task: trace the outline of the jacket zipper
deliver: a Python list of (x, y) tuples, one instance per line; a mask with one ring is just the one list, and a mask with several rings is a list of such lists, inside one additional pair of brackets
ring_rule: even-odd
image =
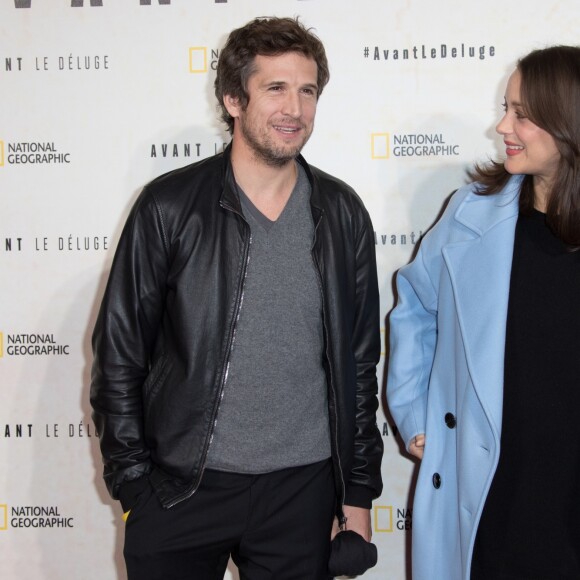
[[(205, 467), (210, 446), (213, 440), (217, 419), (218, 412), (224, 395), (226, 382), (228, 377), (231, 355), (234, 345), (237, 326), (244, 297), (245, 284), (250, 256), (249, 250), (252, 243), (252, 235), (250, 234), (247, 244), (245, 245), (244, 268), (242, 273), (238, 300), (236, 306), (236, 310), (230, 332), (229, 344), (227, 350), (228, 354), (222, 369), (222, 378), (218, 400), (216, 407), (213, 412), (212, 425), (207, 437), (205, 446), (202, 455), (203, 459), (197, 480), (189, 490), (165, 506), (169, 509), (182, 501), (186, 500), (194, 494), (199, 486)], [(247, 225), (247, 223), (244, 217), (236, 209), (231, 210), (237, 213)], [(230, 209), (225, 207), (222, 205), (226, 209)]]

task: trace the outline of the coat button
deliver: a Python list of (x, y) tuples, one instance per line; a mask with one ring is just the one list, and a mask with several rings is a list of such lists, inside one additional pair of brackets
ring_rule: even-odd
[(455, 428), (456, 424), (456, 419), (454, 415), (452, 413), (448, 412), (447, 414), (446, 412), (444, 419), (446, 424), (448, 428), (452, 429)]
[(432, 482), (435, 489), (439, 489), (441, 485), (441, 478), (439, 474), (438, 473), (434, 473), (432, 478)]

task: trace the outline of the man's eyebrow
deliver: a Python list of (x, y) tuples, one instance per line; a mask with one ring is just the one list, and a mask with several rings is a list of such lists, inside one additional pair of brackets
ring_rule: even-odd
[(311, 88), (317, 91), (318, 89), (318, 84), (316, 83), (308, 83), (304, 85), (303, 86), (307, 88)]

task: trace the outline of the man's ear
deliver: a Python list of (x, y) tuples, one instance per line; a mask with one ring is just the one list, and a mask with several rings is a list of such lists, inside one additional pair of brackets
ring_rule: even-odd
[(241, 109), (240, 101), (239, 98), (229, 95), (225, 95), (223, 101), (224, 99), (224, 105), (231, 117), (236, 118), (239, 116)]

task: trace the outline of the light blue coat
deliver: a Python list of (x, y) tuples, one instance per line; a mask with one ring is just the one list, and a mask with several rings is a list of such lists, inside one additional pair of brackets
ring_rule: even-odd
[(492, 196), (477, 196), (472, 185), (463, 187), (454, 194), (442, 218), (425, 237), (413, 262), (401, 269), (397, 277), (398, 302), (390, 317), (391, 347), (387, 388), (389, 407), (406, 446), (417, 434), (426, 433), (426, 444), (418, 478), (413, 507), (413, 580), (468, 580), (477, 526), (499, 457), (503, 394), (505, 333), (514, 237), (521, 177), (512, 177), (502, 192)]

